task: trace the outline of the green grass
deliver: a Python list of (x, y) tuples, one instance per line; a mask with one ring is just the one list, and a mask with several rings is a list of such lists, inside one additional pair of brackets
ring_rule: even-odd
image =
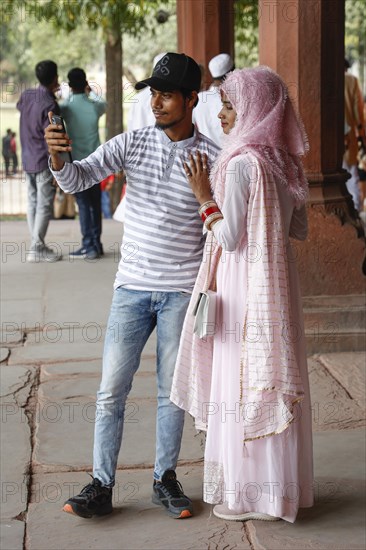
[(26, 219), (26, 215), (24, 214), (8, 214), (10, 215), (2, 214), (4, 215), (0, 215), (0, 220), (1, 222), (6, 221), (25, 221)]

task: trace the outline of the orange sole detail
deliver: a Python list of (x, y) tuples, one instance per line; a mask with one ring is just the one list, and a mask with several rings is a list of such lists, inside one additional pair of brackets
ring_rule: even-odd
[(182, 519), (187, 518), (192, 516), (191, 512), (188, 510), (183, 510), (180, 515), (179, 518), (180, 519)]
[(71, 505), (69, 504), (65, 504), (63, 508), (63, 511), (67, 513), (74, 514), (72, 515), (77, 515), (73, 510)]

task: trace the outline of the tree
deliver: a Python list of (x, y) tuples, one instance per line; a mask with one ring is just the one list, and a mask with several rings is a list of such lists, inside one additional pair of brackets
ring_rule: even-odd
[[(3, 22), (1, 29), (1, 49), (0, 60), (1, 82), (5, 89), (13, 89), (14, 102), (22, 89), (36, 85), (34, 70), (36, 63), (45, 58), (53, 59), (58, 65), (60, 80), (66, 80), (67, 71), (73, 66), (80, 66), (87, 69), (92, 66), (104, 64), (102, 32), (98, 32), (93, 36), (93, 40), (90, 44), (90, 30), (85, 24), (80, 26), (68, 35), (60, 32), (56, 35), (53, 27), (46, 21), (39, 21), (36, 26), (33, 19), (17, 17), (8, 22)], [(85, 47), (89, 42), (89, 47)]]
[(258, 44), (259, 40), (258, 21), (258, 0), (235, 0), (234, 5), (235, 44), (235, 57), (236, 65), (241, 68), (253, 66), (257, 64), (259, 59)]
[[(174, 52), (177, 51), (177, 27), (176, 4), (175, 0), (169, 0), (166, 11), (170, 16), (162, 23), (157, 25), (155, 14), (152, 12), (146, 16), (147, 29), (144, 33), (143, 41), (148, 47), (143, 47), (140, 38), (129, 35), (123, 35), (124, 59), (124, 65), (129, 69), (129, 76), (125, 70), (125, 76), (130, 79), (133, 83), (138, 79), (144, 78), (151, 75), (152, 63), (153, 59), (157, 54), (170, 51)], [(135, 72), (140, 69), (139, 73)]]
[[(96, 31), (101, 28), (103, 33), (105, 48), (105, 57), (107, 86), (106, 97), (108, 103), (106, 120), (107, 132), (107, 139), (122, 132), (122, 34), (127, 33), (136, 37), (147, 27), (146, 16), (167, 1), (165, 0), (47, 0), (42, 1), (32, 0), (10, 0), (6, 2), (1, 2), (2, 20), (10, 20), (20, 9), (29, 18), (38, 21), (46, 21), (52, 24), (56, 29), (63, 30), (69, 33), (85, 22), (91, 31)], [(93, 40), (92, 32), (89, 39)]]

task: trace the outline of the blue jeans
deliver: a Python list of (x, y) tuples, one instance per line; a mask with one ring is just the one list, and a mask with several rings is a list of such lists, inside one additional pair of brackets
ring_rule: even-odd
[(26, 178), (28, 185), (28, 202), (27, 217), (28, 225), (31, 236), (31, 250), (35, 250), (45, 246), (44, 240), (50, 220), (53, 214), (53, 204), (56, 188), (53, 184), (53, 177), (49, 169), (36, 173), (26, 173)]
[(89, 252), (95, 250), (100, 253), (102, 248), (100, 239), (102, 230), (101, 190), (100, 185), (97, 184), (84, 191), (75, 193), (76, 200), (78, 205), (80, 226), (82, 235), (82, 248)]
[(175, 470), (180, 449), (184, 422), (184, 411), (172, 403), (169, 398), (176, 359), (183, 322), (190, 298), (189, 293), (175, 292), (158, 292), (131, 290), (120, 287), (115, 290), (108, 322), (104, 348), (102, 380), (97, 396), (94, 447), (94, 476), (100, 480), (103, 485), (112, 487), (115, 482), (115, 474), (123, 431), (125, 404), (132, 385), (133, 377), (139, 366), (142, 351), (155, 326), (157, 330), (157, 412), (156, 435), (156, 455), (154, 473), (154, 479), (160, 479), (165, 471), (171, 469)]
[(104, 218), (108, 219), (112, 218), (111, 208), (111, 204), (109, 192), (105, 190), (101, 192), (101, 203), (102, 211)]

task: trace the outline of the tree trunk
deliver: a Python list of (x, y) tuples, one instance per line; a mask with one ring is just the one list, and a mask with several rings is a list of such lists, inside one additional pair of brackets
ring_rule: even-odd
[[(108, 140), (117, 135), (123, 132), (123, 107), (122, 84), (123, 65), (122, 52), (122, 37), (120, 28), (108, 31), (105, 47), (106, 75), (106, 98), (107, 102), (106, 119), (106, 139)], [(120, 201), (124, 177), (122, 174), (116, 174), (115, 182), (110, 192), (112, 213), (115, 209)]]
[(107, 102), (106, 123), (106, 138), (109, 139), (122, 132), (123, 128), (122, 95), (122, 39), (120, 29), (108, 31), (107, 38), (105, 45), (106, 75), (106, 98)]

